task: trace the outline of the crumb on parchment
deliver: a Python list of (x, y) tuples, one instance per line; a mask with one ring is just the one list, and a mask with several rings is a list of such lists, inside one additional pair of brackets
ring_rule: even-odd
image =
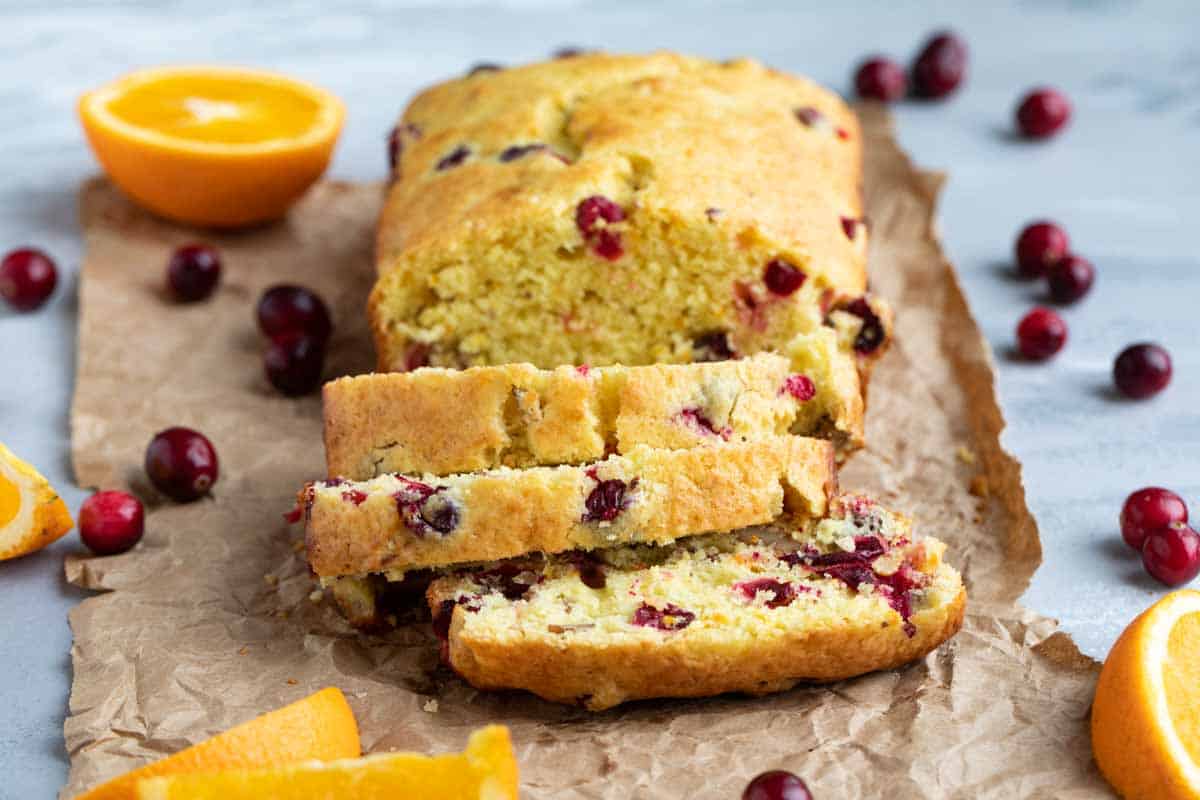
[(439, 709), (439, 701), (435, 698), (431, 698), (423, 704), (423, 710), (428, 713), (438, 713)]

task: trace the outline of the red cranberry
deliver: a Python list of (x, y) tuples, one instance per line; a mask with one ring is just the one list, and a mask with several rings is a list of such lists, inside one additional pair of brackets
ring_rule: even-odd
[(802, 287), (807, 277), (805, 273), (787, 261), (781, 258), (771, 259), (764, 271), (764, 282), (769, 290), (776, 295), (785, 296), (791, 295)]
[(734, 589), (740, 592), (747, 600), (754, 601), (759, 593), (765, 593), (771, 596), (764, 601), (765, 606), (772, 609), (786, 606), (793, 602), (798, 593), (793, 583), (781, 581), (773, 578), (760, 578), (734, 583)]
[(539, 152), (548, 148), (544, 143), (529, 143), (531, 144), (513, 145), (505, 149), (499, 154), (498, 159), (500, 162), (505, 163), (521, 158), (532, 153)]
[(1038, 139), (1047, 138), (1056, 134), (1068, 123), (1072, 111), (1070, 102), (1064, 94), (1052, 88), (1040, 88), (1027, 93), (1015, 112), (1017, 126), (1025, 137)]
[(53, 292), (57, 283), (57, 269), (52, 259), (42, 251), (31, 248), (22, 248), (8, 252), (0, 263), (0, 294), (16, 311), (31, 311), (43, 305)]
[(593, 250), (596, 254), (608, 260), (617, 260), (624, 254), (619, 232), (607, 229), (607, 225), (619, 222), (625, 219), (625, 211), (617, 204), (605, 196), (595, 195), (584, 199), (577, 205), (575, 219), (576, 225), (583, 237), (592, 244)]
[(123, 491), (100, 491), (88, 498), (82, 505), (79, 516), (80, 536), (85, 545), (97, 555), (111, 555), (124, 552), (134, 547), (142, 538), (144, 530), (144, 512), (142, 503), (135, 497)]
[(599, 195), (595, 195), (586, 198), (579, 203), (576, 210), (576, 226), (584, 237), (590, 237), (603, 230), (605, 225), (601, 223), (616, 223), (625, 219), (625, 212), (617, 203), (606, 197)]
[(257, 317), (260, 330), (268, 337), (274, 337), (287, 333), (297, 332), (304, 333), (321, 341), (327, 340), (332, 330), (332, 325), (327, 307), (315, 293), (303, 287), (292, 285), (277, 285), (264, 292), (257, 306)]
[(742, 800), (812, 800), (812, 796), (803, 780), (792, 773), (781, 770), (772, 770), (761, 774), (754, 778), (747, 786), (742, 795)]
[(593, 245), (593, 251), (599, 256), (607, 260), (614, 261), (622, 257), (624, 253), (623, 246), (620, 234), (616, 231), (602, 230), (597, 233)]
[(1152, 343), (1142, 343), (1128, 347), (1120, 353), (1115, 361), (1113, 370), (1114, 382), (1123, 395), (1132, 399), (1144, 399), (1157, 394), (1167, 386), (1172, 376), (1172, 364), (1170, 356), (1164, 348)]
[(725, 440), (729, 440), (734, 432), (728, 425), (718, 429), (710, 418), (699, 408), (684, 408), (679, 413), (680, 418), (686, 423), (701, 432), (717, 436)]
[(1126, 543), (1136, 551), (1141, 551), (1148, 533), (1173, 523), (1185, 523), (1189, 520), (1187, 506), (1179, 495), (1161, 487), (1147, 487), (1134, 492), (1127, 497), (1120, 515), (1120, 524), (1122, 536)]
[(168, 286), (177, 299), (184, 302), (193, 302), (205, 299), (211, 295), (219, 281), (221, 273), (221, 261), (218, 251), (213, 247), (203, 244), (189, 244), (176, 249), (170, 259), (167, 272)]
[(884, 341), (886, 335), (882, 321), (872, 308), (865, 297), (860, 297), (843, 306), (842, 310), (862, 319), (862, 324), (853, 344), (855, 351), (863, 355), (868, 355), (876, 351)]
[(613, 521), (629, 504), (626, 495), (627, 487), (626, 483), (618, 479), (598, 480), (596, 487), (592, 489), (585, 501), (586, 510), (582, 521)]
[(323, 341), (299, 332), (291, 332), (272, 338), (264, 356), (265, 374), (271, 384), (285, 396), (298, 396), (310, 393), (321, 384), (325, 353)]
[(1046, 360), (1061, 350), (1067, 339), (1067, 326), (1060, 316), (1050, 309), (1039, 307), (1029, 312), (1021, 321), (1017, 328), (1017, 337), (1019, 350), (1025, 358), (1036, 361)]
[(736, 357), (736, 353), (729, 341), (728, 333), (723, 331), (714, 331), (697, 336), (693, 342), (693, 359), (698, 362), (707, 362), (728, 360)]
[(809, 106), (794, 108), (794, 114), (798, 120), (806, 127), (812, 128), (824, 119), (824, 115), (816, 108)]
[(1066, 256), (1069, 248), (1069, 240), (1065, 231), (1053, 222), (1042, 220), (1030, 224), (1022, 230), (1016, 243), (1016, 258), (1020, 274), (1026, 277), (1039, 277), (1046, 273), (1047, 269)]
[(816, 393), (816, 387), (812, 380), (806, 375), (798, 373), (789, 376), (785, 381), (784, 386), (780, 389), (780, 394), (786, 393), (790, 395), (800, 402), (806, 402), (812, 399)]
[(861, 64), (857, 71), (855, 78), (856, 89), (860, 97), (887, 102), (891, 102), (902, 98), (907, 90), (907, 78), (901, 66), (890, 59), (883, 57), (874, 57)]
[(917, 95), (926, 98), (935, 99), (944, 97), (956, 90), (965, 77), (968, 55), (966, 43), (953, 33), (945, 32), (936, 35), (927, 42), (912, 66), (911, 74), (913, 86)]
[(843, 232), (849, 241), (853, 241), (856, 239), (858, 227), (860, 223), (860, 220), (848, 217), (841, 217), (840, 222)]
[(392, 129), (388, 138), (388, 154), (390, 170), (395, 171), (401, 159), (404, 149), (404, 140), (406, 136), (415, 139), (420, 139), (423, 133), (420, 127), (412, 123), (401, 123)]
[(1087, 260), (1077, 255), (1069, 255), (1050, 266), (1047, 272), (1047, 279), (1051, 298), (1057, 303), (1070, 304), (1082, 299), (1090, 290), (1095, 278), (1095, 267)]
[(145, 471), (156, 488), (176, 501), (183, 502), (193, 501), (207, 494), (218, 478), (218, 458), (212, 443), (202, 434), (186, 427), (173, 427), (157, 433), (148, 446), (145, 455)]
[(1144, 569), (1155, 579), (1168, 586), (1174, 587), (1190, 582), (1200, 571), (1200, 535), (1185, 523), (1177, 522), (1148, 533), (1143, 546), (1142, 553)]
[(660, 630), (669, 631), (680, 630), (689, 626), (695, 619), (694, 613), (669, 603), (662, 609), (643, 603), (635, 612), (631, 620), (632, 625), (647, 627), (652, 627)]
[(457, 147), (438, 161), (435, 167), (436, 171), (443, 171), (460, 165), (470, 156), (471, 152), (470, 148), (465, 145), (458, 145)]

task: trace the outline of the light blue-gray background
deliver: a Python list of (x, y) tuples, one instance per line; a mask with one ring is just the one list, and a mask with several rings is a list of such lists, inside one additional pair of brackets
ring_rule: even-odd
[[(380, 2), (259, 0), (220, 10), (211, 2), (62, 5), (0, 1), (0, 252), (30, 242), (56, 256), (64, 279), (52, 303), (37, 314), (17, 316), (0, 309), (0, 439), (42, 468), (76, 510), (86, 493), (70, 484), (67, 431), (75, 341), (75, 277), (81, 250), (75, 210), (75, 187), (96, 169), (72, 111), (79, 93), (135, 67), (166, 62), (227, 62), (275, 68), (320, 83), (345, 99), (350, 115), (331, 173), (340, 178), (375, 179), (384, 173), (384, 134), (414, 89), (480, 61), (527, 62), (568, 43), (638, 51), (668, 47), (721, 58), (748, 54), (847, 92), (855, 62), (877, 49), (906, 60), (930, 30), (947, 24), (964, 34), (972, 49), (966, 88), (946, 104), (898, 106), (899, 138), (920, 165), (950, 172), (941, 215), (946, 246), (964, 281), (974, 310), (996, 353), (1009, 448), (1023, 461), (1029, 501), (1040, 525), (1046, 559), (1024, 601), (1035, 610), (1057, 617), (1087, 653), (1100, 658), (1129, 618), (1162, 594), (1121, 545), (1114, 521), (1127, 491), (1159, 482), (1199, 501), (1200, 341), (1198, 334), (1200, 193), (1200, 6), (1194, 2), (1038, 2), (938, 4), (910, 2), (763, 4), (747, 9), (719, 3), (673, 3), (662, 8), (613, 1), (589, 7), (552, 1), (428, 6)], [(70, 676), (67, 611), (82, 595), (62, 582), (62, 556), (79, 545), (75, 534), (44, 552), (0, 567), (0, 798), (50, 798), (65, 779), (61, 731)], [(1039, 288), (1009, 279), (1012, 237), (1026, 220), (1043, 214), (1064, 222), (1078, 251), (1094, 260), (1100, 275), (1091, 297), (1065, 314), (1072, 331), (1067, 349), (1047, 367), (1021, 364), (1008, 357), (1015, 322), (1039, 296)], [(1148, 339), (1162, 341), (1175, 357), (1176, 377), (1168, 393), (1138, 405), (1114, 399), (1109, 388), (1112, 357), (1127, 343)], [(1012, 107), (1024, 89), (1049, 82), (1068, 92), (1077, 107), (1071, 129), (1050, 144), (1023, 144), (1010, 137)]]

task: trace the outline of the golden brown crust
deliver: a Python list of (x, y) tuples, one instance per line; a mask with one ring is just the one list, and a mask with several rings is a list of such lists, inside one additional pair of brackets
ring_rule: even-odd
[[(446, 478), (422, 477), (420, 484), (387, 475), (363, 483), (317, 482), (301, 493), (307, 509), (306, 535), (309, 564), (318, 577), (357, 575), (500, 559), (528, 553), (598, 548), (628, 541), (666, 542), (695, 533), (730, 530), (773, 520), (786, 510), (819, 517), (836, 489), (834, 450), (828, 441), (788, 436), (675, 451), (639, 447), (588, 466), (509, 469)], [(609, 520), (589, 520), (588, 498), (600, 489), (600, 481), (622, 482), (621, 510)]]
[[(807, 81), (743, 60), (721, 64), (667, 53), (646, 56), (590, 55), (469, 76), (433, 87), (414, 100), (396, 131), (402, 146), (395, 180), (380, 220), (377, 253), (380, 278), (371, 294), (370, 311), (381, 370), (408, 370), (425, 363), (448, 366), (529, 361), (537, 366), (672, 363), (693, 360), (704, 337), (715, 332), (739, 355), (774, 349), (787, 355), (822, 323), (821, 299), (828, 293), (856, 298), (865, 292), (867, 229), (861, 222), (861, 144), (857, 119), (839, 98)], [(604, 226), (621, 237), (620, 254), (600, 258), (575, 219), (581, 201), (599, 194), (622, 207), (624, 218)], [(777, 259), (799, 268), (808, 278), (800, 289), (780, 294), (766, 288), (765, 268)], [(507, 148), (537, 145), (523, 157), (505, 158)]]
[(777, 355), (761, 354), (742, 360), (697, 364), (539, 370), (526, 363), (463, 370), (425, 369), (410, 373), (381, 373), (337, 379), (324, 386), (324, 430), (328, 475), (359, 481), (390, 472), (443, 475), (496, 468), (585, 463), (603, 458), (606, 453), (626, 453), (638, 445), (680, 450), (725, 441), (748, 441), (790, 433), (833, 436), (845, 452), (861, 441), (861, 401), (852, 361), (844, 359), (825, 376), (816, 376), (814, 397), (788, 392), (789, 360)]
[(840, 628), (789, 631), (756, 639), (753, 647), (726, 649), (717, 644), (667, 636), (653, 647), (642, 641), (600, 646), (581, 644), (557, 646), (551, 641), (533, 638), (518, 641), (466, 640), (461, 635), (464, 611), (456, 608), (449, 633), (449, 660), (452, 667), (472, 685), (482, 689), (525, 689), (553, 702), (582, 704), (597, 712), (631, 700), (670, 697), (701, 697), (733, 692), (762, 694), (787, 690), (802, 682), (828, 682), (897, 667), (922, 657), (956, 634), (962, 625), (966, 601), (965, 590), (960, 590), (952, 602), (916, 612), (910, 619), (916, 631), (910, 638), (899, 625), (864, 624), (849, 620)]

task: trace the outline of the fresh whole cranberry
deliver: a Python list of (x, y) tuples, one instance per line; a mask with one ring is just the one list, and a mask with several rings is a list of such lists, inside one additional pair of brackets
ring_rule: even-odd
[(211, 443), (203, 434), (185, 427), (171, 427), (156, 434), (148, 446), (145, 455), (145, 470), (153, 485), (160, 491), (179, 502), (193, 501), (207, 494), (218, 479), (218, 460), (216, 452)]
[(764, 271), (764, 281), (769, 291), (780, 296), (789, 296), (802, 287), (807, 277), (805, 273), (787, 261), (781, 258), (775, 258), (768, 263)]
[(1064, 94), (1052, 88), (1044, 87), (1033, 90), (1025, 96), (1015, 112), (1016, 124), (1021, 133), (1027, 138), (1038, 139), (1048, 138), (1056, 134), (1068, 123), (1072, 111), (1070, 102)]
[(876, 56), (862, 63), (856, 72), (855, 81), (856, 89), (860, 97), (887, 102), (892, 102), (903, 97), (907, 91), (907, 78), (901, 66), (894, 61), (884, 57)]
[(1188, 519), (1188, 509), (1182, 498), (1169, 490), (1158, 487), (1146, 487), (1130, 494), (1123, 505), (1120, 517), (1120, 526), (1123, 539), (1134, 550), (1141, 552), (1146, 538), (1150, 532), (1167, 526), (1173, 523), (1186, 523)]
[(1060, 316), (1053, 311), (1043, 307), (1037, 307), (1028, 313), (1020, 322), (1017, 328), (1017, 338), (1019, 350), (1025, 358), (1036, 361), (1046, 360), (1060, 351), (1067, 340), (1067, 326)]
[(209, 245), (201, 244), (189, 244), (176, 249), (169, 260), (167, 272), (168, 286), (175, 297), (182, 302), (197, 302), (210, 296), (219, 282), (222, 266), (218, 251)]
[(281, 393), (288, 396), (298, 396), (312, 393), (321, 383), (325, 353), (324, 341), (299, 332), (291, 332), (274, 337), (269, 344), (264, 355), (264, 368), (267, 379)]
[(1053, 222), (1042, 220), (1030, 224), (1023, 229), (1016, 242), (1016, 257), (1019, 273), (1026, 277), (1040, 277), (1054, 264), (1066, 257), (1069, 247), (1069, 240), (1066, 232)]
[(144, 511), (142, 503), (135, 497), (125, 492), (112, 490), (98, 492), (85, 500), (81, 507), (79, 517), (80, 535), (83, 542), (96, 555), (111, 555), (124, 552), (134, 547), (142, 538), (144, 530)]
[(956, 90), (965, 77), (968, 55), (967, 46), (963, 40), (951, 32), (942, 32), (931, 38), (925, 45), (913, 64), (911, 72), (912, 83), (917, 96), (932, 99), (943, 98)]
[(293, 285), (278, 285), (268, 289), (260, 298), (257, 308), (258, 325), (263, 334), (272, 338), (287, 333), (303, 333), (322, 341), (327, 340), (332, 330), (331, 320), (327, 307), (320, 297), (304, 287)]
[(1170, 356), (1166, 350), (1160, 346), (1152, 343), (1140, 343), (1128, 347), (1119, 354), (1114, 363), (1113, 374), (1115, 384), (1122, 394), (1131, 399), (1144, 399), (1158, 394), (1169, 384), (1173, 370)]
[(1165, 585), (1173, 587), (1190, 582), (1200, 571), (1200, 535), (1185, 523), (1176, 522), (1147, 534), (1142, 550), (1143, 565), (1148, 574)]
[(742, 800), (812, 800), (812, 796), (803, 780), (792, 773), (781, 770), (772, 770), (761, 774), (754, 778), (747, 786), (742, 795)]
[(32, 311), (43, 305), (53, 292), (57, 283), (57, 268), (52, 259), (42, 251), (31, 248), (20, 248), (7, 253), (0, 263), (0, 294), (16, 311)]
[(1083, 298), (1090, 290), (1095, 278), (1095, 268), (1087, 259), (1074, 255), (1068, 255), (1048, 268), (1047, 279), (1051, 299), (1061, 304), (1072, 304)]

